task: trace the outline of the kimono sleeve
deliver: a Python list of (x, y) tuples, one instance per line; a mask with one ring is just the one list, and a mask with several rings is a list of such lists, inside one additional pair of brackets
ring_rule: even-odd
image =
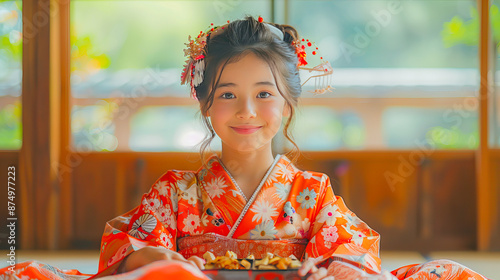
[(99, 266), (99, 277), (112, 273), (116, 270), (123, 259), (134, 251), (147, 246), (162, 246), (174, 251), (176, 251), (176, 246), (177, 224), (176, 220), (178, 207), (177, 202), (177, 180), (181, 177), (175, 172), (169, 171), (156, 181), (150, 191), (142, 196), (141, 204), (132, 210), (107, 222), (101, 243)]
[(372, 273), (380, 273), (381, 269), (381, 261), (379, 257), (379, 234), (372, 229), (347, 208), (342, 198), (334, 195), (328, 176), (324, 175), (321, 184), (323, 189), (322, 194), (318, 201), (318, 210), (312, 224), (311, 238), (306, 248), (305, 258), (312, 258), (316, 264), (322, 263), (323, 261), (328, 260), (323, 265), (327, 265), (333, 261), (341, 261), (346, 262)]

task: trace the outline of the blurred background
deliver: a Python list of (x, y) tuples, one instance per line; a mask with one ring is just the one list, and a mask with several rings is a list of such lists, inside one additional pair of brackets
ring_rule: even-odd
[[(220, 25), (247, 15), (262, 16), (267, 21), (290, 24), (319, 48), (319, 55), (307, 57), (314, 66), (321, 55), (333, 65), (332, 93), (317, 96), (309, 92), (314, 84), (305, 86), (293, 132), (294, 138), (303, 153), (298, 164), (300, 168), (325, 172), (332, 178), (334, 191), (343, 197), (349, 208), (382, 235), (382, 250), (415, 252), (427, 258), (437, 251), (500, 251), (500, 112), (499, 83), (500, 1), (425, 1), (366, 1), (348, 0), (326, 1), (275, 0), (203, 1), (120, 1), (52, 0), (10, 1), (0, 0), (0, 169), (0, 182), (7, 182), (7, 166), (16, 166), (16, 214), (19, 219), (16, 236), (22, 249), (63, 250), (98, 249), (105, 222), (137, 205), (141, 196), (161, 174), (170, 169), (198, 169), (198, 145), (204, 135), (195, 100), (189, 98), (189, 88), (180, 85), (180, 76), (185, 58), (183, 52), (188, 35), (196, 35), (211, 24)], [(277, 154), (291, 149), (285, 138), (277, 136), (273, 144)], [(0, 229), (0, 249), (7, 249), (7, 229)], [(489, 5), (489, 15), (481, 14), (481, 5)], [(6, 220), (8, 210), (0, 209), (2, 221)], [(213, 150), (220, 150), (220, 143), (214, 141)], [(7, 197), (2, 195), (2, 205), (7, 205)]]

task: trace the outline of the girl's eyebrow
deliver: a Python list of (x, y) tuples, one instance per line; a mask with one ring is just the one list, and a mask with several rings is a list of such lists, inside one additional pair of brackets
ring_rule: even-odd
[(227, 87), (234, 87), (237, 85), (234, 83), (229, 82), (227, 83), (219, 83), (216, 88)]
[[(234, 83), (229, 82), (225, 83), (219, 83), (217, 86), (217, 88), (226, 87), (234, 87), (237, 85)], [(255, 86), (266, 85), (271, 86), (275, 86), (275, 83), (268, 81), (263, 81), (255, 83)]]
[(275, 83), (268, 81), (261, 81), (263, 82), (259, 82), (254, 85), (262, 85), (275, 86)]

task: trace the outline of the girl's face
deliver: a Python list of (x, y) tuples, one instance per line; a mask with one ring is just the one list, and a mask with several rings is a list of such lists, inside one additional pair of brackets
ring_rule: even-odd
[(272, 139), (280, 129), (282, 118), (288, 114), (285, 108), (286, 102), (279, 92), (272, 72), (267, 62), (259, 58), (251, 52), (242, 57), (237, 61), (226, 65), (221, 75), (220, 80), (215, 92), (212, 106), (208, 111), (213, 128), (222, 141), (222, 147), (241, 152), (248, 152), (270, 148)]

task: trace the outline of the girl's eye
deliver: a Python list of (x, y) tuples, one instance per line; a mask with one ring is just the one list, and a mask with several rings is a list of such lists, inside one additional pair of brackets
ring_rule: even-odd
[(271, 96), (273, 96), (268, 92), (260, 92), (258, 96), (260, 98), (267, 98)]
[(234, 95), (231, 93), (225, 93), (221, 95), (221, 98), (228, 99), (234, 98)]

